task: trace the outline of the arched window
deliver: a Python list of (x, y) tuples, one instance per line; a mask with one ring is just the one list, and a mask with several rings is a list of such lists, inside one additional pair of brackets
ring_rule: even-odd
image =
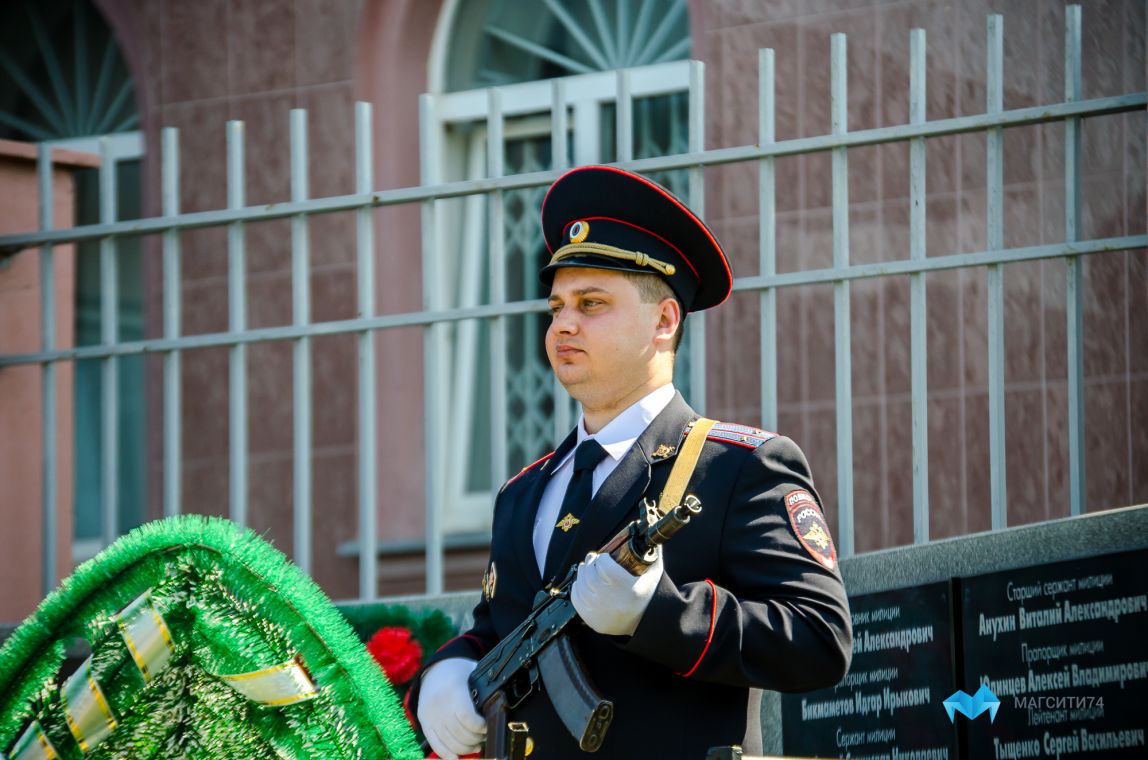
[(87, 0), (42, 0), (6, 10), (4, 24), (0, 26), (0, 68), (4, 73), (0, 86), (0, 138), (42, 142), (126, 132), (139, 127), (132, 79), (113, 35), (97, 9)]
[[(36, 142), (92, 153), (100, 152), (98, 138), (110, 135), (109, 148), (116, 175), (116, 207), (118, 220), (140, 218), (140, 162), (143, 146), (133, 80), (111, 29), (91, 0), (40, 0), (7, 9), (0, 30), (0, 138)], [(101, 370), (99, 360), (82, 360), (75, 363), (74, 560), (86, 559), (144, 519), (146, 434), (143, 356), (126, 356), (118, 358), (118, 498), (114, 519), (107, 519), (101, 493)], [(101, 343), (101, 293), (98, 243), (89, 241), (76, 244), (75, 289), (75, 339), (78, 346)], [(128, 238), (117, 240), (119, 340), (145, 338), (143, 319), (143, 262), (140, 240)], [(96, 169), (76, 171), (76, 219), (56, 221), (58, 226), (93, 224), (99, 221), (99, 183)]]
[(441, 89), (449, 92), (664, 63), (688, 58), (690, 46), (686, 0), (580, 0), (574, 3), (546, 0), (526, 5), (519, 0), (448, 1), (443, 17), (449, 29), (449, 54), (435, 62), (442, 78)]
[[(504, 174), (516, 174), (555, 168), (551, 147), (552, 83), (544, 80), (564, 78), (568, 131), (566, 167), (616, 160), (616, 69), (632, 68), (633, 158), (686, 152), (688, 144), (688, 15), (685, 0), (545, 0), (527, 4), (510, 0), (447, 0), (436, 31), (430, 68), (447, 180), (487, 177), (487, 87), (498, 86), (504, 107)], [(487, 324), (470, 320), (452, 325), (447, 418), (470, 429), (452, 428), (452, 451), (466, 467), (445, 474), (448, 531), (483, 531), (489, 523), (491, 494), (501, 478), (550, 450), (578, 419), (569, 398), (552, 377), (543, 347), (546, 316), (507, 317), (506, 463), (492, 467), (488, 444), (491, 436), (489, 408), (491, 355)], [(442, 286), (450, 306), (471, 306), (489, 299), (489, 260), (488, 197), (473, 196), (439, 203), (439, 240), (447, 252)], [(537, 275), (545, 253), (538, 216), (545, 187), (503, 193), (503, 236), (506, 261), (506, 294), (510, 301), (544, 297)], [(688, 184), (684, 170), (654, 177), (685, 198)], [(688, 345), (679, 352), (678, 387), (688, 378)]]

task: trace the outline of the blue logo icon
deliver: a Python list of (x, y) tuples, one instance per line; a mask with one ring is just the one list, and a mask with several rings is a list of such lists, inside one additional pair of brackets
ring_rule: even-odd
[(962, 690), (957, 691), (942, 703), (952, 723), (955, 719), (954, 713), (959, 712), (965, 715), (969, 720), (974, 719), (987, 710), (990, 715), (990, 722), (995, 722), (995, 717), (1000, 705), (1000, 701), (992, 691), (983, 684), (976, 693), (971, 696)]

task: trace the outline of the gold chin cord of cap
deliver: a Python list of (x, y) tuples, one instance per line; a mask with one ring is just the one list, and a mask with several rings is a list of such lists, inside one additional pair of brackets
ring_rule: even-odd
[(635, 263), (639, 266), (652, 268), (665, 276), (673, 276), (677, 268), (672, 264), (653, 258), (644, 253), (628, 251), (599, 243), (568, 244), (558, 249), (550, 259), (551, 265), (571, 256), (579, 254), (592, 254)]

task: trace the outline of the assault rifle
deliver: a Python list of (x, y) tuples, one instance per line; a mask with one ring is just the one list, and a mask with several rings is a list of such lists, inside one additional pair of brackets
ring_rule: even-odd
[[(516, 723), (510, 727), (514, 735), (508, 739), (507, 717), (536, 687), (540, 677), (555, 710), (583, 751), (594, 752), (600, 748), (614, 713), (613, 704), (599, 694), (590, 681), (572, 643), (563, 632), (579, 618), (569, 597), (579, 567), (575, 563), (560, 584), (548, 591), (539, 591), (530, 614), (477, 664), (468, 681), (471, 699), (488, 724), (486, 757), (505, 758), (522, 737), (525, 726)], [(691, 494), (660, 518), (652, 500), (643, 501), (644, 515), (628, 525), (601, 548), (598, 553), (608, 553), (634, 576), (641, 575), (657, 559), (658, 549), (702, 510), (699, 500)]]

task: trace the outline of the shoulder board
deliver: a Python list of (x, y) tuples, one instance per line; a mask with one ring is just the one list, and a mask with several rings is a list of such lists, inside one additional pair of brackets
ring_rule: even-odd
[(520, 472), (506, 482), (502, 488), (505, 488), (518, 479), (528, 471), (551, 458), (555, 452), (551, 452), (549, 453), (523, 468)]
[(720, 441), (734, 444), (748, 448), (754, 449), (773, 438), (777, 437), (777, 434), (753, 427), (732, 423), (725, 423), (719, 422), (712, 428), (707, 436), (708, 440)]

